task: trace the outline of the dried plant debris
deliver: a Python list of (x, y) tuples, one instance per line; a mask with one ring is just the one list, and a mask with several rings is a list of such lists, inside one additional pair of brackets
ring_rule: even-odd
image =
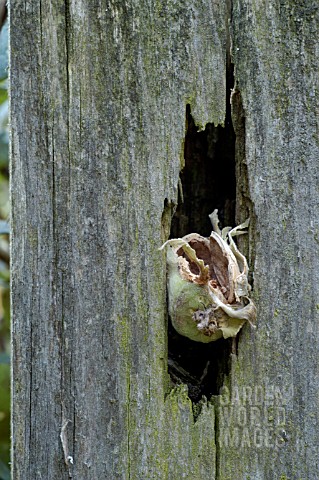
[(244, 233), (249, 224), (249, 219), (242, 224), (234, 228), (227, 227), (220, 231), (217, 209), (210, 216), (213, 227), (211, 235), (207, 238), (195, 233), (189, 234), (181, 238), (168, 240), (160, 249), (167, 247), (169, 310), (172, 323), (178, 333), (195, 341), (207, 343), (222, 338), (235, 337), (246, 321), (253, 325), (256, 319), (256, 308), (249, 296), (251, 288), (248, 282), (248, 265), (245, 256), (239, 252), (233, 238)]

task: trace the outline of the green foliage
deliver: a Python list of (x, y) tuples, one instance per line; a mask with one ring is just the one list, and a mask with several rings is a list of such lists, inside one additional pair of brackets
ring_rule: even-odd
[(0, 80), (6, 79), (8, 75), (7, 73), (8, 67), (8, 23), (6, 23), (3, 27), (1, 31), (0, 38)]
[(0, 480), (10, 480), (11, 477), (9, 468), (6, 465), (6, 464), (1, 461), (0, 462)]
[(8, 467), (10, 456), (10, 315), (9, 272), (9, 226), (7, 221), (9, 214), (9, 193), (8, 170), (8, 145), (9, 141), (8, 128), (8, 107), (7, 84), (7, 76), (8, 62), (7, 57), (8, 29), (6, 24), (2, 30), (0, 36), (0, 480), (10, 480), (10, 471)]

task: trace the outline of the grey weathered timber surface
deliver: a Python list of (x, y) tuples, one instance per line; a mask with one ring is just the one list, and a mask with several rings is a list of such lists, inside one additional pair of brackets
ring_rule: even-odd
[(172, 204), (177, 201), (179, 172), (182, 167), (186, 103), (190, 104), (195, 122), (203, 128), (207, 122), (224, 123), (228, 8), (222, 1), (63, 1), (17, 0), (10, 3), (12, 232), (12, 321), (13, 478), (19, 480), (50, 479), (126, 479), (310, 480), (318, 478), (319, 297), (318, 252), (319, 235), (318, 140), (318, 7), (315, 2), (233, 0), (230, 35), (236, 87), (232, 98), (233, 120), (236, 133), (237, 221), (252, 217), (249, 238), (241, 240), (252, 266), (258, 318), (256, 331), (244, 326), (222, 396), (204, 404), (195, 423), (191, 403), (183, 386), (171, 392), (167, 370), (167, 322), (164, 254), (156, 250), (168, 236)]
[(129, 479), (215, 478), (214, 407), (206, 405), (199, 419), (194, 423), (191, 403), (183, 389), (169, 393), (167, 366), (166, 266), (164, 253), (157, 250), (167, 237), (169, 206), (162, 220), (165, 199), (177, 202), (179, 172), (183, 162), (186, 104), (190, 103), (196, 123), (203, 126), (208, 122), (223, 123), (225, 116), (226, 11), (223, 1), (96, 1), (17, 0), (10, 3), (12, 214), (12, 321), (13, 476), (14, 480), (57, 479)]
[[(256, 331), (244, 329), (240, 338), (238, 356), (234, 361), (230, 382), (233, 393), (233, 407), (238, 408), (238, 396), (244, 405), (239, 417), (234, 416), (230, 421), (229, 430), (240, 435), (239, 448), (220, 448), (217, 452), (219, 479), (270, 480), (276, 479), (305, 480), (318, 478), (319, 466), (319, 394), (319, 271), (318, 248), (319, 220), (318, 63), (319, 6), (316, 2), (283, 1), (279, 2), (244, 1), (234, 0), (232, 15), (232, 57), (235, 67), (235, 79), (241, 95), (242, 109), (239, 108), (239, 94), (232, 96), (237, 135), (245, 128), (245, 140), (238, 143), (238, 212), (242, 219), (246, 216), (245, 207), (250, 213), (253, 222), (250, 231), (251, 260), (254, 270), (254, 295), (258, 308), (258, 323)], [(252, 398), (245, 403), (243, 392), (245, 385), (253, 388)], [(225, 435), (225, 420), (219, 416), (220, 433)], [(245, 438), (244, 426), (249, 434)], [(253, 415), (260, 412), (259, 419)], [(254, 399), (254, 388), (258, 394)]]

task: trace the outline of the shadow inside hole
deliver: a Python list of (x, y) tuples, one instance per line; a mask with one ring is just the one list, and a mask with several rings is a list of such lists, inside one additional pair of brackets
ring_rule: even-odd
[(235, 224), (236, 179), (235, 172), (235, 135), (231, 121), (226, 116), (225, 127), (208, 124), (203, 132), (198, 130), (191, 115), (189, 104), (186, 110), (186, 121), (187, 129), (184, 150), (185, 165), (180, 175), (182, 187), (183, 198), (179, 195), (178, 205), (171, 224), (171, 238), (177, 238), (195, 232), (208, 237), (212, 229), (211, 223), (208, 216), (214, 209), (218, 209), (219, 218), (223, 226), (230, 226)]
[(230, 371), (230, 356), (232, 345), (232, 339), (220, 340), (206, 344), (192, 341), (178, 334), (169, 321), (168, 363), (170, 375), (173, 385), (181, 383), (187, 384), (190, 399), (194, 402), (198, 402), (204, 394), (208, 399), (213, 395), (217, 395), (224, 381), (224, 377), (228, 375)]

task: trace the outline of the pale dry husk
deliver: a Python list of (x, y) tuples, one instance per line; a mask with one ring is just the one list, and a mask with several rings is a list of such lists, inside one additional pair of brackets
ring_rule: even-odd
[(169, 246), (167, 254), (168, 275), (169, 312), (174, 328), (181, 334), (197, 341), (210, 342), (222, 337), (226, 338), (235, 336), (247, 320), (252, 326), (256, 319), (256, 308), (249, 296), (251, 288), (248, 282), (248, 266), (245, 256), (240, 253), (233, 239), (234, 236), (244, 233), (244, 229), (248, 227), (249, 219), (242, 224), (232, 229), (228, 227), (220, 231), (218, 223), (217, 209), (210, 216), (214, 230), (208, 239), (196, 233), (189, 234), (181, 238), (167, 241), (161, 248)]

